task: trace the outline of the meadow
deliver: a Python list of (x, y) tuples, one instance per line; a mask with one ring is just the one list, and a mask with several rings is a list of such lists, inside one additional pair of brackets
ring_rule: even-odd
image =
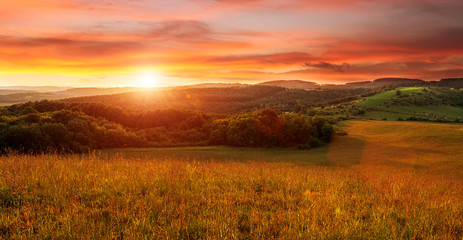
[[(386, 100), (399, 97), (396, 93), (396, 90), (390, 90), (369, 97), (364, 101), (357, 104), (357, 106), (364, 107), (376, 107), (380, 105), (386, 101)], [(400, 90), (401, 94), (407, 94), (414, 93), (420, 91), (424, 89), (423, 87), (402, 87), (397, 89)]]
[(375, 121), (351, 121), (343, 124), (348, 136), (336, 136), (331, 144), (310, 150), (284, 149), (262, 149), (217, 147), (142, 149), (112, 149), (80, 155), (12, 155), (0, 157), (0, 238), (9, 239), (278, 239), (463, 239), (463, 152), (460, 147), (463, 140), (463, 124), (449, 124)]
[[(414, 104), (408, 104), (406, 99), (400, 98), (407, 96), (419, 97), (424, 95), (425, 91), (430, 92), (434, 91), (437, 98), (442, 98), (443, 92), (438, 92), (442, 90), (442, 89), (436, 91), (436, 89), (430, 90), (423, 87), (403, 87), (397, 88), (400, 92), (400, 95), (396, 95), (396, 90), (387, 91), (365, 98), (354, 105), (370, 109), (361, 116), (368, 119), (381, 120), (396, 120), (400, 118), (404, 120), (413, 116), (417, 118), (424, 117), (418, 114), (418, 113), (422, 112), (439, 116), (445, 116), (447, 117), (446, 121), (454, 121), (461, 118), (463, 115), (463, 108), (461, 104), (445, 104), (431, 101), (424, 104), (422, 103), (418, 105)], [(390, 100), (397, 100), (398, 104), (390, 104)], [(415, 94), (420, 94), (418, 95), (412, 96)]]

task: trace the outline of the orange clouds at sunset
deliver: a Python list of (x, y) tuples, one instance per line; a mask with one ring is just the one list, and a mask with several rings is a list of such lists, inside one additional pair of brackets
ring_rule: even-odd
[(369, 80), (381, 77), (394, 76), (420, 78), (427, 80), (463, 76), (463, 2), (458, 0), (433, 1), (429, 0), (364, 0), (346, 1), (336, 0), (322, 1), (308, 0), (270, 1), (256, 0), (247, 1), (235, 0), (188, 0), (154, 1), (135, 0), (103, 1), (75, 0), (11, 1), (0, 1), (0, 86), (17, 85), (108, 86), (138, 86), (136, 75), (148, 69), (163, 76), (162, 86), (208, 82), (233, 82), (250, 83), (278, 79), (298, 79), (326, 83), (340, 83)]

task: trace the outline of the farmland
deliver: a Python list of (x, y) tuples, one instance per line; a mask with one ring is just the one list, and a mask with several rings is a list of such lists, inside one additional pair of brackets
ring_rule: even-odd
[(460, 239), (463, 234), (463, 184), (463, 153), (460, 148), (463, 137), (463, 125), (453, 124), (419, 123), (378, 121), (352, 121), (343, 123), (348, 136), (336, 136), (330, 145), (310, 150), (282, 149), (261, 149), (217, 147), (145, 149), (114, 149), (79, 155), (14, 155), (0, 157), (0, 237), (8, 239), (31, 238), (110, 238), (215, 239), (219, 238), (240, 239), (267, 239), (271, 238), (304, 239), (361, 238), (402, 239)]

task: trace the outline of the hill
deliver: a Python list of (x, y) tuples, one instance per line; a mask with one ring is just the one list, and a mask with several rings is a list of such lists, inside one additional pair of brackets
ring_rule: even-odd
[(0, 91), (0, 105), (7, 105), (26, 102), (30, 101), (51, 100), (55, 100), (76, 97), (88, 96), (103, 95), (114, 94), (126, 92), (131, 92), (144, 91), (144, 89), (128, 87), (122, 88), (68, 88), (68, 89), (56, 87), (9, 87)]
[[(373, 81), (354, 82), (343, 84), (318, 84), (314, 82), (299, 80), (276, 80), (259, 83), (255, 85), (235, 83), (204, 83), (192, 85), (168, 87), (164, 88), (148, 89), (128, 87), (120, 88), (72, 88), (39, 86), (39, 87), (14, 86), (8, 87), (0, 87), (0, 106), (26, 102), (30, 101), (51, 100), (89, 96), (107, 95), (130, 92), (175, 90), (184, 89), (207, 89), (232, 88), (236, 89), (255, 86), (264, 86), (279, 87), (288, 89), (311, 90), (329, 90), (348, 89), (367, 88), (371, 89), (384, 88), (407, 87), (427, 87), (432, 86), (454, 88), (463, 88), (463, 78), (450, 78), (427, 82), (419, 79), (397, 78), (381, 78)], [(341, 98), (346, 96), (342, 94)]]
[(39, 101), (45, 99), (54, 100), (71, 97), (69, 96), (71, 95), (61, 95), (50, 92), (26, 92), (16, 91), (12, 93), (10, 93), (6, 92), (6, 94), (0, 95), (0, 106), (3, 105), (8, 105), (18, 103), (22, 103), (30, 101)]
[(273, 80), (275, 81), (270, 81), (259, 83), (257, 84), (259, 85), (272, 86), (287, 88), (292, 89), (315, 89), (321, 86), (314, 82), (305, 81), (301, 80)]
[[(390, 87), (395, 87), (418, 86), (428, 86), (431, 84), (420, 79), (400, 78), (380, 78), (372, 81), (353, 82), (344, 84), (318, 84), (314, 82), (305, 81), (301, 80), (278, 80), (259, 83), (258, 85), (276, 86), (281, 87), (295, 89), (338, 89), (361, 88), (367, 88)], [(440, 86), (450, 86), (455, 85), (456, 81), (460, 84), (458, 79), (444, 79), (441, 81), (435, 82)]]
[(463, 88), (463, 78), (445, 78), (447, 79), (442, 79), (438, 82), (437, 83), (438, 86), (444, 87), (459, 88)]
[(389, 86), (393, 87), (406, 86), (421, 86), (425, 84), (426, 82), (423, 80), (419, 79), (399, 78), (379, 78), (381, 79), (377, 79), (372, 82), (372, 85), (377, 86)]
[(260, 85), (246, 85), (238, 87), (216, 88), (177, 88), (149, 91), (134, 93), (125, 93), (101, 96), (95, 96), (66, 99), (61, 101), (72, 103), (73, 102), (94, 102), (117, 106), (122, 108), (141, 109), (163, 109), (167, 108), (184, 109), (213, 113), (235, 113), (239, 112), (252, 111), (259, 108), (271, 107), (276, 108), (282, 111), (291, 111), (312, 106), (316, 106), (358, 98), (359, 95), (366, 96), (373, 94), (372, 90), (363, 88), (349, 89), (301, 90), (303, 89), (288, 89), (279, 87)]
[(365, 108), (366, 112), (363, 116), (374, 119), (387, 119), (392, 120), (401, 119), (435, 121), (458, 121), (463, 120), (463, 91), (455, 89), (434, 87), (427, 88), (419, 87), (410, 87), (406, 88), (400, 88), (388, 91), (366, 98), (362, 101), (356, 104), (356, 106)]

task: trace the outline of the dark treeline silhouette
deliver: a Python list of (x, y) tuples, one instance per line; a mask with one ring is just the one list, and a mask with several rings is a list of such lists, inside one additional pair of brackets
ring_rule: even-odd
[(51, 152), (85, 152), (94, 149), (132, 147), (156, 147), (179, 146), (222, 145), (256, 147), (295, 147), (306, 148), (315, 147), (329, 142), (334, 128), (326, 119), (317, 116), (309, 117), (293, 113), (285, 113), (272, 109), (262, 109), (247, 113), (235, 114), (208, 114), (195, 111), (170, 109), (156, 110), (128, 110), (113, 106), (99, 103), (70, 103), (44, 100), (39, 102), (31, 102), (0, 108), (0, 148), (2, 152), (15, 151), (32, 153)]
[(463, 78), (447, 78), (446, 79), (442, 79), (438, 82), (435, 82), (436, 85), (442, 87), (460, 88), (463, 88)]

